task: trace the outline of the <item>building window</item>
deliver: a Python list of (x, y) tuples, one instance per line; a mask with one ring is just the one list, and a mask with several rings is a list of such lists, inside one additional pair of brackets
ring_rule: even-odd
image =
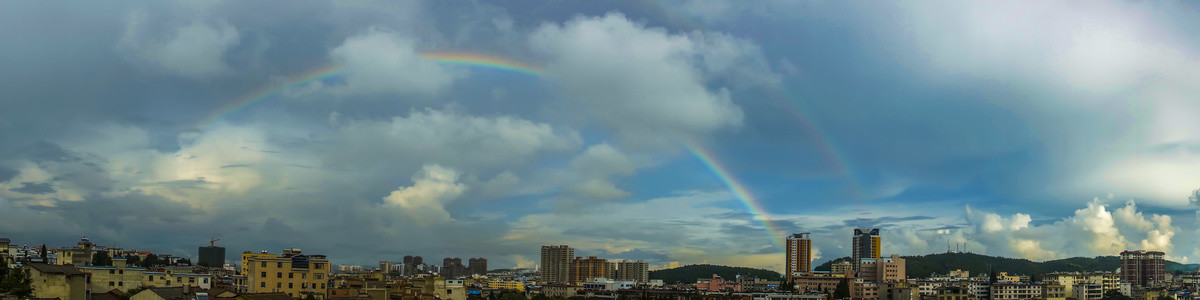
[(208, 282), (208, 278), (203, 278), (202, 281), (202, 283), (207, 284)]
[(277, 262), (277, 268), (283, 268), (283, 263), (281, 262)]
[(267, 267), (267, 262), (263, 261), (265, 262), (261, 262), (261, 267), (263, 267), (263, 268)]
[(153, 276), (148, 276), (148, 281), (154, 282), (153, 281)]
[(261, 288), (265, 288), (266, 286), (266, 282), (260, 282), (260, 286)]
[(290, 279), (294, 278), (294, 273), (289, 272), (288, 277)]
[(261, 272), (261, 276), (262, 278), (266, 278), (267, 276), (267, 272)]
[(109, 281), (108, 284), (110, 287), (113, 286), (115, 286), (115, 283), (111, 281)]
[(308, 273), (301, 273), (302, 276), (301, 277), (302, 279), (306, 279), (306, 274)]
[(195, 278), (189, 278), (189, 283), (195, 283)]
[(110, 275), (111, 274), (115, 274), (115, 270), (109, 270)]
[(123, 282), (119, 282), (118, 281), (117, 286), (122, 287), (123, 287)]
[(277, 289), (282, 288), (282, 283), (277, 283)]
[(288, 283), (288, 287), (289, 289), (293, 288), (293, 283), (288, 282), (290, 283)]
[(325, 283), (321, 283), (321, 289), (325, 289)]
[(303, 283), (303, 281), (301, 287), (303, 289), (307, 288), (307, 283)]
[(315, 274), (315, 279), (319, 279), (318, 280), (323, 278), (323, 275), (319, 273), (317, 274)]
[(118, 270), (118, 274), (122, 274), (123, 276), (123, 270)]
[(277, 272), (277, 278), (283, 278), (282, 276), (282, 272)]

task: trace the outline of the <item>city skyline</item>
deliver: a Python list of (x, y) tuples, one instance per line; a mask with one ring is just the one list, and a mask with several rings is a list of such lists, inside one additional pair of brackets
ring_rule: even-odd
[(220, 238), (226, 260), (242, 252), (299, 248), (362, 267), (415, 255), (461, 268), (482, 257), (490, 268), (539, 266), (542, 245), (570, 245), (573, 256), (646, 261), (651, 266), (704, 263), (784, 270), (788, 235), (804, 232), (813, 266), (853, 253), (854, 229), (880, 229), (872, 258), (939, 253), (959, 244), (975, 253), (1036, 260), (1117, 255), (1126, 250), (1163, 251), (1165, 260), (1200, 263), (1200, 100), (1200, 42), (1196, 3), (1099, 1), (1081, 7), (1071, 2), (966, 3), (910, 2), (899, 3), (681, 0), (656, 2), (631, 0), (582, 3), (500, 1), (459, 5), (436, 1), (116, 3), (0, 3), (0, 36), (7, 37), (0, 63), (0, 205), (0, 236), (25, 245), (73, 246), (83, 234), (98, 242), (184, 257)]

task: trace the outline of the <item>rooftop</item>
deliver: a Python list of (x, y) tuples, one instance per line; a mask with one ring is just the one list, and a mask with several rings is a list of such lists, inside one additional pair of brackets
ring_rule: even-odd
[(86, 273), (72, 266), (58, 265), (53, 265), (41, 263), (32, 263), (28, 265), (34, 269), (42, 273), (51, 274), (74, 275), (84, 275), (88, 273)]

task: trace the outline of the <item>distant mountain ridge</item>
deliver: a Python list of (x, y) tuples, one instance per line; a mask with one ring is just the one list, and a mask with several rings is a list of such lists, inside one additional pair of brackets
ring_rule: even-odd
[[(1035, 281), (1047, 273), (1056, 272), (1117, 271), (1120, 266), (1120, 258), (1115, 256), (1077, 257), (1037, 262), (1024, 259), (990, 256), (972, 253), (940, 253), (917, 256), (905, 256), (907, 276), (911, 278), (917, 278), (928, 277), (932, 274), (946, 274), (951, 271), (960, 269), (970, 271), (971, 275), (988, 272), (989, 266), (997, 272), (1007, 272), (1011, 274), (1031, 275)], [(1193, 271), (1200, 267), (1196, 264), (1181, 264), (1167, 260), (1167, 271)], [(848, 256), (821, 264), (813, 269), (820, 271), (828, 271), (833, 262), (844, 260), (849, 260)]]
[(695, 283), (698, 278), (710, 278), (714, 273), (727, 280), (732, 280), (739, 275), (754, 277), (771, 280), (779, 280), (783, 277), (780, 273), (769, 270), (744, 267), (727, 266), (704, 264), (697, 264), (668, 269), (655, 270), (649, 272), (649, 279), (661, 279), (666, 283)]

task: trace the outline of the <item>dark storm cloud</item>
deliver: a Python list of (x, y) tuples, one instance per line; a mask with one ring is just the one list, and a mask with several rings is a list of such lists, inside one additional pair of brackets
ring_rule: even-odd
[(19, 187), (10, 189), (11, 191), (28, 194), (48, 194), (53, 193), (57, 190), (54, 189), (52, 184), (48, 182), (44, 183), (35, 183), (25, 182)]

